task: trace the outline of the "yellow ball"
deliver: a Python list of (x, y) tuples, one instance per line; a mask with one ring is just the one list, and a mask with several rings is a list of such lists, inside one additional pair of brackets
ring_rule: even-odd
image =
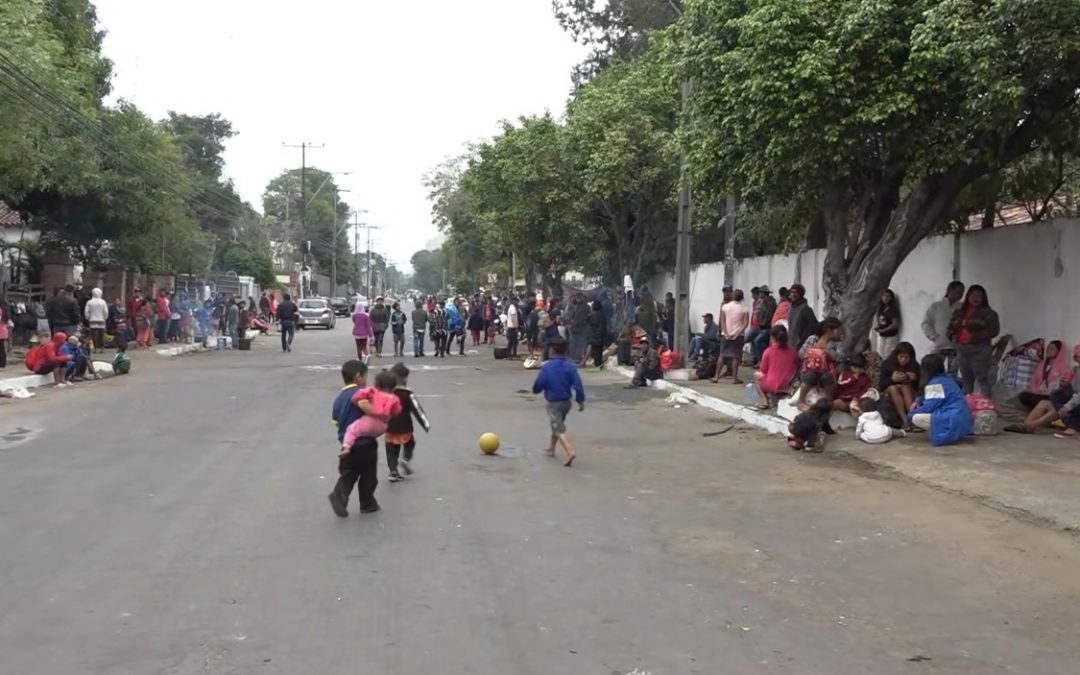
[(500, 444), (499, 437), (494, 433), (488, 432), (481, 435), (479, 439), (479, 448), (486, 454), (494, 454), (499, 448)]

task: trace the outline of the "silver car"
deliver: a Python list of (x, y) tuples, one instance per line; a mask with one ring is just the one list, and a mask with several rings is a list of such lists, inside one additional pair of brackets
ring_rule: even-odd
[(300, 316), (298, 327), (304, 329), (311, 327), (323, 327), (329, 330), (335, 328), (336, 322), (334, 312), (328, 300), (321, 298), (309, 298), (301, 300), (298, 304)]

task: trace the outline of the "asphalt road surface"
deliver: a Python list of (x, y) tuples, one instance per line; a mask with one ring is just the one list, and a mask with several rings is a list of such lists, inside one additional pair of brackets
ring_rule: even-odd
[[(328, 409), (341, 384), (337, 368), (353, 349), (348, 333), (300, 333), (290, 355), (263, 338), (251, 352), (167, 357), (138, 353), (131, 376), (0, 404), (0, 675), (152, 674), (490, 675), (873, 674), (1080, 674), (1080, 549), (1074, 538), (1005, 516), (980, 504), (875, 473), (847, 459), (791, 454), (780, 441), (740, 427), (708, 439), (701, 432), (725, 428), (724, 420), (692, 406), (674, 407), (653, 391), (627, 391), (615, 376), (588, 375), (588, 409), (569, 418), (579, 457), (570, 470), (543, 454), (547, 427), (542, 403), (528, 392), (533, 374), (483, 353), (468, 358), (406, 359), (435, 429), (419, 438), (415, 476), (402, 484), (379, 484), (380, 514), (352, 516), (335, 518), (325, 498), (335, 479), (335, 442)], [(484, 430), (501, 434), (501, 457), (481, 457), (475, 442)]]

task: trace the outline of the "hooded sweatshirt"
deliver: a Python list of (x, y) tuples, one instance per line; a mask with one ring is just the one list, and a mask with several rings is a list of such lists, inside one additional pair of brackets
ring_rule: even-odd
[(1032, 375), (1028, 388), (1032, 393), (1047, 395), (1060, 379), (1064, 375), (1069, 372), (1069, 359), (1065, 348), (1063, 344), (1059, 347), (1057, 356), (1052, 360), (1044, 359), (1039, 363)]
[(880, 444), (891, 440), (894, 430), (885, 423), (881, 415), (878, 411), (868, 411), (862, 413), (858, 418), (855, 435), (857, 439), (869, 444)]
[(86, 304), (84, 312), (86, 320), (90, 323), (91, 327), (100, 328), (104, 328), (109, 314), (109, 308), (106, 302), (102, 297), (102, 292), (100, 288), (94, 288), (92, 291), (92, 298)]

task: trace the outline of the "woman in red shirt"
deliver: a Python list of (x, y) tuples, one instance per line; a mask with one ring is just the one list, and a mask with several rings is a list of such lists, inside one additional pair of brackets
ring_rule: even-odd
[(788, 332), (783, 326), (774, 326), (770, 332), (772, 343), (763, 353), (758, 372), (755, 373), (753, 384), (759, 395), (759, 407), (763, 410), (771, 408), (775, 403), (775, 397), (788, 391), (797, 371), (799, 363), (798, 353), (788, 344)]
[(968, 290), (963, 306), (955, 312), (948, 330), (948, 337), (958, 344), (957, 353), (959, 367), (965, 393), (972, 393), (977, 385), (980, 392), (988, 396), (992, 395), (992, 383), (989, 375), (992, 363), (992, 341), (1000, 332), (1000, 324), (998, 314), (991, 309), (985, 289), (979, 285), (971, 285)]

